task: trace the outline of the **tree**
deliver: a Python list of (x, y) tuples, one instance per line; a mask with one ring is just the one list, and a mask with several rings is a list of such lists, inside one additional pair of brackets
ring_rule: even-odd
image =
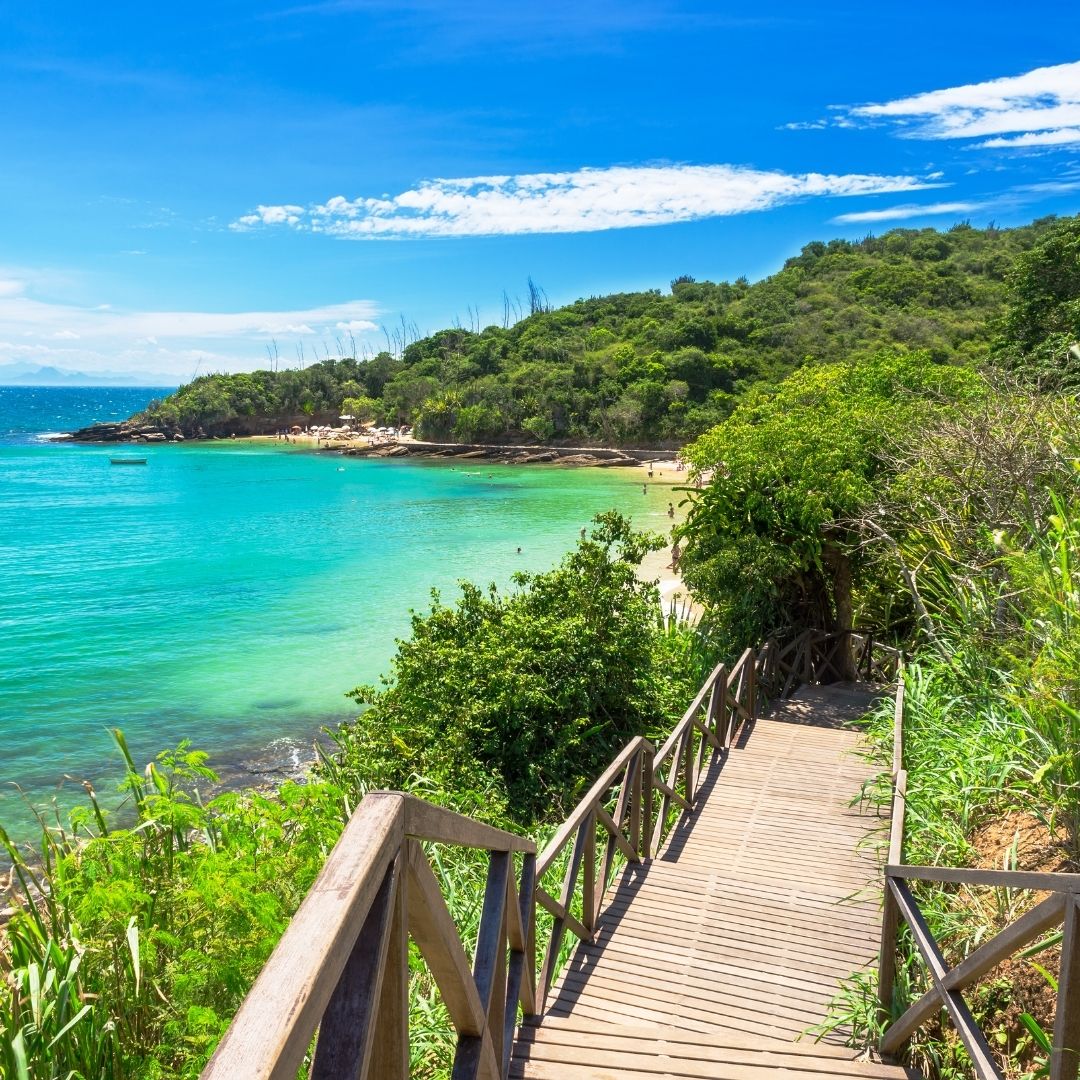
[(1060, 222), (1028, 252), (1017, 259), (1008, 279), (1009, 295), (997, 347), (998, 356), (1010, 367), (1022, 370), (1034, 379), (1059, 385), (1076, 385), (1080, 381), (1080, 221), (1079, 215)]
[(646, 552), (661, 547), (661, 538), (631, 531), (628, 520), (611, 511), (597, 517), (591, 533), (550, 572), (515, 575), (515, 590), (502, 593), (463, 582), (457, 603), (447, 607), (436, 594), (431, 612), (413, 615), (411, 636), (401, 642), (383, 687), (360, 686), (352, 696), (371, 707), (340, 736), (344, 770), (379, 786), (410, 787), (418, 777), (449, 790), (471, 790), (484, 778), (494, 778), (509, 813), (522, 826), (557, 817), (556, 806), (568, 807), (629, 737), (659, 730), (680, 707), (677, 696), (692, 692), (701, 671), (669, 645), (670, 636), (662, 630), (656, 586), (640, 581), (635, 568)]
[(979, 379), (970, 371), (934, 363), (926, 353), (882, 353), (868, 360), (806, 367), (790, 376), (778, 389), (750, 392), (727, 420), (701, 437), (685, 453), (697, 473), (712, 472), (712, 482), (700, 492), (691, 492), (691, 511), (681, 533), (688, 542), (681, 566), (688, 585), (714, 609), (722, 636), (733, 649), (775, 633), (812, 627), (828, 631), (852, 627), (858, 590), (864, 585), (858, 519), (889, 475), (886, 457), (882, 452), (889, 430), (906, 430), (965, 394), (978, 392)]

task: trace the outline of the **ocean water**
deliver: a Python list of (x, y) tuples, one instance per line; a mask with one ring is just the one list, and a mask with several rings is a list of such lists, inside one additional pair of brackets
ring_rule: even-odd
[(131, 414), (160, 392), (141, 389), (0, 389), (0, 824), (27, 836), (29, 815), (22, 799), (69, 806), (82, 800), (80, 781), (88, 778), (102, 792), (114, 788), (118, 759), (107, 729), (123, 728), (138, 763), (186, 738), (227, 772), (268, 770), (304, 752), (321, 726), (356, 714), (345, 692), (386, 672), (396, 638), (408, 634), (410, 608), (426, 609), (432, 587), (452, 599), (459, 579), (508, 585), (513, 571), (547, 569), (570, 547), (593, 514), (611, 507), (629, 513), (638, 527), (664, 530), (667, 493), (605, 470), (348, 459), (278, 446), (233, 442), (138, 447), (146, 467), (112, 467), (115, 448), (48, 443), (41, 434)]

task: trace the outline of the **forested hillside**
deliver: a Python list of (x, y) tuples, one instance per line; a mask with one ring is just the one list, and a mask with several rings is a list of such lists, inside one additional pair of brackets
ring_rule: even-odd
[(192, 435), (273, 430), (273, 421), (302, 416), (334, 418), (343, 410), (380, 423), (415, 425), (419, 435), (440, 441), (522, 440), (634, 444), (677, 443), (695, 437), (729, 416), (738, 397), (754, 384), (774, 384), (804, 364), (858, 358), (890, 345), (926, 350), (934, 360), (964, 363), (987, 355), (1004, 302), (1006, 278), (1016, 259), (1051, 229), (1053, 218), (1015, 229), (976, 229), (962, 223), (947, 231), (899, 229), (854, 243), (843, 240), (810, 243), (779, 272), (758, 282), (710, 283), (681, 277), (669, 290), (614, 294), (536, 312), (508, 327), (491, 326), (478, 333), (455, 327), (406, 344), (399, 357), (385, 351), (369, 359), (331, 359), (306, 368), (201, 377), (149, 409), (146, 420)]

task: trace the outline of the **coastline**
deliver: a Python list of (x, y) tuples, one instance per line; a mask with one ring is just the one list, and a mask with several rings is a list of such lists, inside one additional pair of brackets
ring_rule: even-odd
[[(192, 440), (185, 443), (170, 442), (176, 449), (154, 447), (152, 453), (170, 462), (170, 469), (190, 469), (193, 454), (198, 459), (199, 449), (221, 451), (222, 457), (229, 457), (229, 447), (241, 454), (244, 446), (262, 449), (266, 471), (252, 465), (260, 477), (265, 474), (275, 480), (291, 458), (299, 466), (306, 457), (318, 475), (332, 475), (335, 484), (364, 484), (362, 476), (382, 470), (333, 468), (338, 463), (347, 468), (346, 457), (381, 459), (395, 457), (449, 476), (456, 470), (471, 476), (484, 473), (509, 478), (509, 474), (495, 469), (495, 464), (508, 465), (530, 463), (552, 465), (545, 480), (536, 479), (541, 486), (554, 482), (558, 469), (571, 469), (603, 461), (605, 469), (613, 469), (610, 500), (597, 509), (616, 504), (625, 512), (639, 518), (638, 527), (663, 532), (683, 518), (678, 496), (671, 489), (686, 482), (686, 474), (677, 472), (672, 450), (649, 449), (633, 451), (639, 458), (621, 449), (604, 447), (561, 447), (557, 448), (464, 444), (429, 444), (403, 438), (366, 447), (367, 453), (343, 453), (358, 448), (359, 441), (330, 443), (328, 447), (317, 437), (301, 437), (288, 443), (272, 436), (249, 436), (233, 440)], [(331, 727), (360, 713), (360, 708), (331, 720), (316, 713), (294, 711), (287, 738), (256, 739), (244, 738), (237, 745), (220, 738), (217, 747), (206, 746), (219, 779), (205, 794), (251, 789), (259, 793), (273, 791), (287, 781), (305, 779), (315, 757), (314, 743), (324, 743), (323, 726)], [(681, 583), (666, 565), (671, 563), (669, 542), (661, 551), (649, 555), (637, 574), (644, 579), (658, 582), (665, 612), (673, 596), (681, 595)], [(115, 472), (117, 482), (141, 492), (141, 483), (158, 472), (137, 475)], [(570, 518), (579, 517), (561, 550), (566, 552), (577, 529), (590, 523), (583, 509), (580, 515), (572, 510)], [(98, 455), (107, 447), (99, 445), (97, 453), (85, 457), (77, 452), (72, 461), (83, 461), (88, 469), (104, 459)], [(664, 516), (663, 509), (669, 500), (677, 505), (674, 521)], [(629, 488), (628, 482), (648, 488), (648, 498)], [(420, 474), (417, 482), (422, 489), (432, 485)], [(521, 477), (511, 485), (533, 487)], [(390, 476), (412, 470), (391, 470), (385, 475), (388, 483)], [(213, 490), (200, 474), (201, 490)], [(594, 482), (605, 490), (605, 479), (597, 475)], [(293, 469), (285, 468), (286, 480), (292, 480)], [(326, 463), (322, 469), (313, 463), (321, 458)], [(383, 453), (405, 449), (405, 453)], [(468, 506), (478, 501), (469, 497)], [(410, 605), (401, 599), (402, 609)], [(351, 681), (347, 675), (341, 685)], [(581, 460), (585, 452), (590, 460)]]

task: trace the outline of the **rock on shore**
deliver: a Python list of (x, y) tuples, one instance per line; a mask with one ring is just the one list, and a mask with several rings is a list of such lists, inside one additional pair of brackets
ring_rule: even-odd
[(608, 467), (617, 466), (637, 466), (651, 460), (661, 460), (666, 454), (662, 451), (625, 451), (605, 448), (541, 447), (465, 444), (450, 444), (411, 441), (392, 444), (339, 448), (326, 446), (326, 450), (346, 456), (371, 457), (430, 457), (496, 461), (506, 464), (520, 464), (541, 463), (580, 466)]
[(128, 420), (119, 422), (101, 422), (58, 437), (68, 441), (95, 443), (133, 443), (178, 442), (185, 441), (185, 436), (178, 430), (167, 429), (159, 426), (142, 424)]

